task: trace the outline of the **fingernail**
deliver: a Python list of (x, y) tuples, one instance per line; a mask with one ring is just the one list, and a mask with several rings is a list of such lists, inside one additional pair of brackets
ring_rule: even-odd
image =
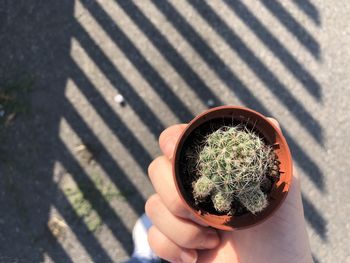
[(204, 241), (202, 245), (203, 249), (204, 248), (210, 249), (216, 247), (219, 243), (219, 238), (217, 233), (216, 232), (212, 232), (210, 231), (206, 236)]
[(180, 262), (178, 263), (195, 263), (197, 260), (197, 253), (194, 251), (182, 251), (180, 254)]
[(176, 140), (177, 141), (175, 137), (170, 137), (166, 139), (163, 145), (163, 148), (162, 146), (165, 155), (170, 158), (171, 156), (172, 158), (173, 152), (176, 144)]

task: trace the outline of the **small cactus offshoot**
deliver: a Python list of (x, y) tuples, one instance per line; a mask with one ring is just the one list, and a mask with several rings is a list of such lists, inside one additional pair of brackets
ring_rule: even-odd
[(202, 201), (209, 196), (213, 203), (215, 210), (219, 212), (230, 212), (232, 201), (237, 200), (249, 211), (254, 214), (263, 210), (268, 205), (267, 196), (261, 191), (261, 183), (266, 179), (266, 175), (271, 171), (275, 170), (275, 156), (272, 148), (266, 145), (258, 135), (244, 127), (238, 126), (224, 126), (206, 136), (203, 147), (198, 151), (196, 161), (196, 168), (199, 178), (192, 183), (194, 197), (197, 203)]

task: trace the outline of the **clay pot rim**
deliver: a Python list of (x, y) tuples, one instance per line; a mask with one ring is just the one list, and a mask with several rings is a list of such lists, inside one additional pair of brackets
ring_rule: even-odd
[[(240, 106), (220, 106), (208, 110), (198, 115), (192, 120), (188, 124), (180, 136), (175, 147), (175, 153), (172, 159), (173, 176), (177, 191), (180, 196), (182, 202), (194, 217), (212, 227), (222, 230), (229, 230), (227, 231), (246, 229), (254, 226), (263, 222), (274, 214), (283, 203), (289, 190), (293, 175), (292, 160), (290, 151), (287, 143), (280, 129), (266, 117), (260, 113), (248, 108)], [(289, 169), (289, 174), (286, 175), (286, 180), (282, 182), (285, 183), (284, 190), (283, 192), (276, 202), (278, 204), (266, 215), (262, 216), (258, 214), (254, 223), (242, 226), (238, 226), (233, 227), (229, 225), (220, 223), (221, 224), (216, 223), (211, 220), (207, 220), (206, 218), (212, 219), (224, 217), (222, 216), (208, 213), (205, 218), (196, 210), (190, 206), (187, 202), (180, 189), (177, 178), (179, 177), (177, 173), (178, 171), (176, 163), (179, 158), (182, 147), (184, 142), (191, 133), (189, 130), (193, 129), (210, 120), (202, 121), (208, 115), (216, 111), (220, 111), (223, 110), (230, 110), (247, 112), (266, 122), (273, 130), (276, 136), (283, 146), (284, 150), (283, 155), (287, 157), (287, 160), (285, 164)], [(238, 220), (232, 217), (232, 220)]]

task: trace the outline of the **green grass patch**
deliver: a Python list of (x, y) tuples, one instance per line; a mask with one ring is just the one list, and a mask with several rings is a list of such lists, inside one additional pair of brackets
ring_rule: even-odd
[(70, 176), (65, 177), (62, 187), (63, 191), (73, 208), (75, 212), (84, 222), (89, 230), (89, 231), (93, 232), (98, 231), (102, 224), (102, 220), (101, 218), (94, 209), (92, 205), (97, 205), (101, 204), (106, 201), (110, 202), (116, 199), (124, 198), (122, 194), (108, 180), (98, 173), (91, 173), (90, 178), (97, 190), (102, 194), (102, 199), (100, 195), (96, 196), (93, 195), (94, 192), (89, 182), (79, 181), (77, 185)]
[(69, 188), (63, 189), (65, 194), (72, 206), (77, 215), (83, 220), (89, 230), (89, 231), (94, 232), (101, 226), (102, 222), (102, 221), (98, 214), (93, 210), (92, 206), (89, 201), (85, 198), (83, 192), (77, 187), (72, 187), (74, 188)]
[(110, 201), (117, 199), (122, 200), (120, 199), (125, 199), (125, 198), (121, 192), (119, 192), (111, 182), (97, 173), (92, 173), (90, 178), (91, 178), (94, 183), (94, 184), (96, 187), (101, 193), (105, 200)]

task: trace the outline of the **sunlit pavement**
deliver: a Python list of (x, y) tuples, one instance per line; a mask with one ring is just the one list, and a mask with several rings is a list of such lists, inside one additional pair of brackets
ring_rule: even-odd
[(244, 105), (278, 119), (293, 153), (295, 170), (301, 177), (305, 215), (315, 262), (346, 262), (350, 260), (348, 235), (350, 227), (347, 216), (350, 212), (349, 147), (350, 77), (349, 54), (350, 28), (348, 21), (350, 1), (329, 2), (310, 0), (278, 1), (274, 0), (252, 1), (128, 1), (88, 0), (64, 1), (54, 4), (19, 1), (0, 3), (0, 69), (2, 78), (20, 69), (35, 75), (36, 83), (32, 93), (32, 112), (30, 116), (20, 116), (0, 136), (5, 159), (0, 169), (5, 178), (0, 185), (0, 262), (20, 262), (25, 257), (27, 262), (121, 262), (127, 259), (132, 251), (131, 231), (136, 220), (143, 212), (144, 201), (154, 192), (146, 175), (149, 162), (160, 153), (156, 139), (162, 130), (172, 124), (189, 121), (195, 115), (212, 106), (225, 104)]

